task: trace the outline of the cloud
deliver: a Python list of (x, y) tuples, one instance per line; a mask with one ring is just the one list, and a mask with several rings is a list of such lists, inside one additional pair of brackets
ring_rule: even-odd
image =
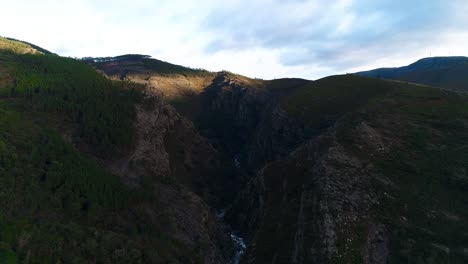
[(223, 1), (207, 0), (192, 1), (172, 0), (115, 0), (111, 1), (79, 0), (16, 0), (3, 2), (0, 20), (0, 34), (28, 41), (65, 56), (111, 56), (129, 53), (148, 54), (167, 61), (193, 67), (201, 67), (216, 71), (225, 69), (249, 76), (267, 78), (292, 77), (316, 78), (328, 75), (376, 66), (387, 66), (407, 64), (423, 56), (436, 55), (468, 55), (465, 43), (468, 30), (468, 2), (461, 0), (444, 1), (440, 0), (415, 0), (411, 1), (389, 0), (230, 0)]
[(466, 1), (451, 1), (425, 0), (403, 1), (387, 0), (375, 1), (371, 0), (323, 1), (262, 1), (215, 11), (208, 16), (201, 26), (211, 28), (212, 38), (205, 48), (207, 54), (231, 50), (241, 50), (262, 47), (280, 50), (279, 62), (286, 66), (309, 65), (319, 65), (332, 68), (340, 71), (382, 57), (396, 55), (403, 51), (409, 53), (423, 49), (433, 43), (438, 43), (446, 34), (459, 31), (466, 32), (467, 18), (459, 11), (468, 6)]

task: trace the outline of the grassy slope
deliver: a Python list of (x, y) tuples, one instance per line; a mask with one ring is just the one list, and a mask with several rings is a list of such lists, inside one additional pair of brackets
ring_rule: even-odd
[[(468, 161), (468, 97), (444, 92), (430, 87), (408, 85), (393, 92), (392, 97), (397, 99), (385, 108), (378, 107), (381, 119), (390, 119), (397, 114), (400, 118), (402, 124), (393, 126), (383, 125), (383, 129), (396, 136), (399, 143), (394, 146), (386, 159), (374, 161), (385, 175), (395, 183), (398, 189), (384, 188), (384, 192), (390, 193), (395, 199), (382, 195), (383, 205), (375, 210), (378, 217), (389, 226), (391, 233), (390, 247), (394, 253), (391, 256), (391, 263), (411, 262), (450, 263), (466, 263), (468, 256), (463, 252), (468, 246), (468, 198), (465, 194), (468, 190), (468, 177), (466, 172)], [(448, 251), (444, 252), (445, 247)]]
[[(283, 107), (292, 115), (300, 118), (305, 122), (329, 122), (339, 119), (347, 120), (338, 127), (338, 139), (352, 153), (373, 163), (379, 172), (388, 177), (397, 187), (384, 186), (376, 178), (374, 187), (383, 203), (373, 209), (374, 217), (387, 225), (390, 235), (390, 263), (467, 263), (466, 249), (468, 245), (468, 200), (466, 194), (468, 183), (467, 169), (468, 161), (468, 97), (425, 86), (379, 80), (347, 75), (326, 78), (294, 92), (282, 102)], [(353, 126), (364, 121), (394, 142), (388, 156), (384, 157), (371, 156), (364, 150), (357, 148), (355, 140), (357, 135), (353, 134)], [(350, 256), (359, 264), (362, 260), (350, 251), (361, 252), (364, 240), (347, 250), (349, 254), (343, 252), (342, 256)], [(346, 263), (352, 259), (338, 260)], [(359, 228), (353, 232), (362, 232)]]
[(57, 55), (43, 48), (33, 44), (25, 41), (19, 40), (12, 38), (5, 38), (8, 40), (12, 42), (13, 43), (22, 43), (27, 45), (38, 51), (43, 54), (52, 55)]
[(148, 214), (148, 206), (157, 206), (158, 202), (152, 194), (131, 191), (116, 177), (99, 166), (92, 158), (82, 154), (64, 141), (58, 127), (73, 127), (75, 132), (73, 136), (78, 142), (82, 141), (94, 147), (92, 152), (107, 155), (110, 151), (122, 149), (130, 144), (133, 136), (134, 105), (140, 98), (138, 88), (128, 84), (111, 82), (98, 74), (90, 67), (74, 60), (53, 56), (25, 55), (3, 52), (0, 56), (1, 65), (0, 108), (0, 193), (1, 197), (0, 226), (0, 263), (54, 263), (58, 262), (73, 263), (95, 262), (108, 263), (170, 262), (179, 263), (192, 263), (197, 261), (197, 256), (178, 241), (171, 238), (171, 226), (165, 217), (163, 207), (156, 219)]

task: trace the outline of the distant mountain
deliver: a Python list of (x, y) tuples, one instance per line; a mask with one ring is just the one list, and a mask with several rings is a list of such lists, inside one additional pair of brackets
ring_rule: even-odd
[(459, 57), (437, 57), (425, 58), (407, 66), (396, 68), (381, 68), (369, 71), (360, 72), (356, 73), (357, 75), (369, 77), (381, 78), (399, 80), (412, 82), (449, 89), (461, 91), (468, 91), (468, 57)]
[(163, 61), (151, 58), (152, 57), (148, 55), (132, 54), (123, 55), (114, 57), (97, 57), (99, 58), (89, 57), (83, 58), (82, 61), (92, 65), (99, 70), (103, 71), (107, 75), (111, 77), (117, 77), (123, 80), (127, 77), (127, 74), (145, 74), (156, 73), (162, 75), (169, 75), (178, 74), (186, 76), (205, 74), (210, 73), (203, 69), (195, 69), (173, 64)]

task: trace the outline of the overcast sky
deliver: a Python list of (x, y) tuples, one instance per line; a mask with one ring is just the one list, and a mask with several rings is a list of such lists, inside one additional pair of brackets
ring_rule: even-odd
[(0, 4), (0, 35), (24, 40), (38, 45), (64, 56), (80, 57), (89, 56), (112, 56), (131, 53), (145, 54), (173, 63), (216, 71), (225, 69), (249, 76), (262, 78), (299, 77), (314, 79), (330, 75), (369, 69), (384, 66), (399, 66), (408, 64), (420, 58), (431, 56), (468, 55), (468, 0), (261, 0), (233, 1), (205, 0), (189, 1), (167, 0), (16, 0), (12, 1), (2, 0)]

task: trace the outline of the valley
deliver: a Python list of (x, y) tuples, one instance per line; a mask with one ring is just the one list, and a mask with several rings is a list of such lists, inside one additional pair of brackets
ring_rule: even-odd
[[(225, 71), (217, 72), (188, 68), (136, 54), (116, 57), (75, 59), (60, 57), (28, 43), (0, 38), (0, 67), (0, 263), (295, 263), (466, 263), (468, 259), (468, 175), (468, 98), (462, 59), (446, 60), (454, 64), (423, 63), (426, 68), (392, 75), (383, 71), (332, 76), (313, 81), (297, 78), (268, 80), (254, 79)], [(444, 76), (435, 81), (426, 76)]]

